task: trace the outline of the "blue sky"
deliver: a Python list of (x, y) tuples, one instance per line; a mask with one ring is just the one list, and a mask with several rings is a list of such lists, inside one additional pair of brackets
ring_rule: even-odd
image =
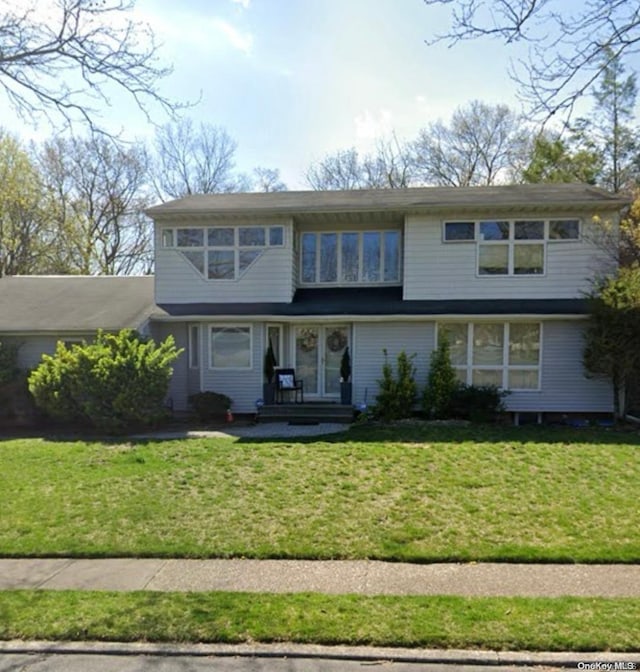
[[(151, 25), (161, 46), (159, 54), (163, 63), (173, 65), (174, 73), (161, 84), (162, 93), (175, 99), (200, 102), (186, 113), (193, 118), (224, 127), (238, 143), (237, 168), (246, 173), (257, 165), (278, 169), (289, 188), (305, 188), (304, 174), (310, 163), (338, 150), (354, 146), (363, 153), (373, 149), (376, 138), (395, 132), (399, 140), (414, 139), (421, 128), (440, 118), (447, 122), (455, 108), (476, 98), (492, 104), (505, 103), (520, 111), (515, 85), (508, 76), (509, 60), (526, 57), (525, 47), (509, 48), (494, 40), (479, 40), (459, 44), (450, 49), (445, 45), (428, 46), (424, 40), (449, 28), (450, 7), (428, 7), (420, 0), (137, 0), (134, 17)], [(111, 106), (102, 116), (113, 131), (123, 131), (125, 137), (151, 139), (154, 129), (126, 97), (114, 93)], [(27, 137), (47, 137), (51, 130), (22, 127), (0, 98), (0, 124)], [(581, 0), (562, 0), (573, 6), (581, 6)], [(43, 10), (47, 0), (38, 0), (38, 12)], [(19, 4), (24, 0), (0, 0)]]
[[(428, 48), (424, 39), (447, 27), (448, 9), (427, 7), (419, 0), (159, 0), (138, 0), (137, 10), (152, 27), (163, 44), (161, 54), (165, 61), (173, 63), (175, 73), (163, 84), (164, 91), (180, 99), (202, 100), (188, 115), (224, 127), (238, 141), (237, 164), (245, 172), (257, 165), (279, 168), (289, 188), (304, 188), (303, 175), (309, 163), (337, 150), (354, 146), (363, 152), (372, 148), (376, 137), (395, 131), (399, 138), (414, 138), (420, 128), (438, 118), (448, 119), (455, 108), (476, 97), (492, 103), (505, 102), (518, 108), (514, 86), (507, 74), (509, 53), (497, 42), (475, 42), (448, 49), (443, 45)], [(144, 134), (149, 131), (142, 120), (128, 126), (128, 133)]]

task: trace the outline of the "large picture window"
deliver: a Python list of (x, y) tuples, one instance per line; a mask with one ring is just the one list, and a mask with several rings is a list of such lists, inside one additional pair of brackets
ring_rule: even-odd
[(303, 283), (324, 284), (337, 284), (360, 283), (365, 284), (392, 283), (396, 284), (400, 282), (401, 267), (400, 256), (400, 232), (395, 230), (380, 231), (303, 233), (301, 237), (301, 278)]
[(163, 229), (161, 236), (162, 247), (175, 248), (193, 267), (196, 271), (209, 280), (236, 280), (263, 254), (266, 248), (284, 246), (284, 226), (253, 226), (237, 227), (219, 226), (207, 228), (187, 228)]
[(483, 322), (473, 323), (452, 322), (438, 324), (438, 338), (445, 334), (449, 342), (451, 362), (461, 383), (477, 385), (495, 385), (501, 388), (511, 390), (538, 390), (540, 386), (540, 360), (542, 332), (540, 323), (530, 322)]
[(210, 326), (210, 368), (223, 369), (252, 369), (252, 331), (250, 326)]

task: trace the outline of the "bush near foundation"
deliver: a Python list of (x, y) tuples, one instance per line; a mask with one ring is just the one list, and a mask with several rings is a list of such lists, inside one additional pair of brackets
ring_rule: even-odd
[(29, 389), (37, 405), (56, 421), (83, 425), (110, 433), (120, 433), (130, 429), (154, 425), (166, 415), (165, 401), (172, 372), (172, 364), (182, 351), (177, 349), (171, 336), (157, 346), (153, 340), (143, 337), (133, 330), (127, 329), (115, 334), (99, 331), (94, 342), (74, 345), (68, 348), (60, 341), (53, 356), (43, 355), (42, 362), (28, 377)]

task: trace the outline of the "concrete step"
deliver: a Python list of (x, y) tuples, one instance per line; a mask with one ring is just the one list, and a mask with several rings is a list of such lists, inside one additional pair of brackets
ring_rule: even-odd
[(258, 422), (290, 422), (294, 423), (335, 422), (350, 423), (353, 419), (353, 407), (349, 405), (343, 405), (335, 403), (311, 402), (302, 404), (282, 404), (266, 405), (262, 407), (258, 415)]

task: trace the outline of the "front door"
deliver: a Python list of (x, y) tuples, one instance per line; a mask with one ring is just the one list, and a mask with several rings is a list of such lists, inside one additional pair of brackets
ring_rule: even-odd
[(304, 391), (305, 397), (331, 398), (340, 398), (340, 365), (343, 353), (349, 344), (349, 327), (345, 325), (323, 325), (295, 326), (295, 361), (296, 377), (304, 381)]

